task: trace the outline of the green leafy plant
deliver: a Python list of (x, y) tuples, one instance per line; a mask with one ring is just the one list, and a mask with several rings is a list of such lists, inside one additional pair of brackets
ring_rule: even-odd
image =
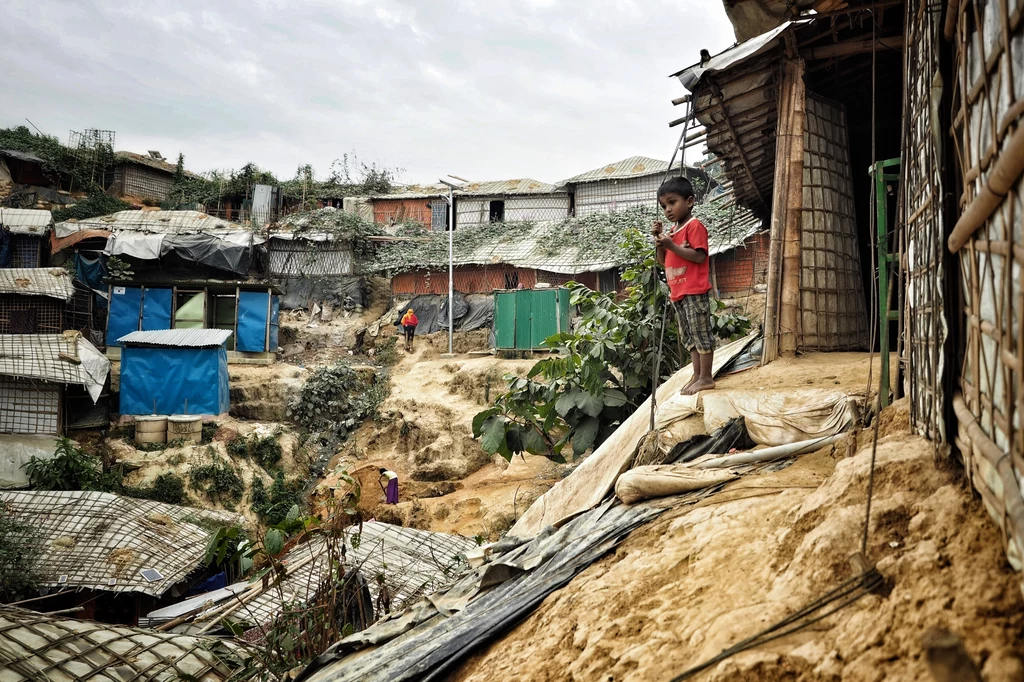
[(202, 493), (212, 502), (218, 502), (226, 506), (232, 506), (240, 501), (245, 491), (244, 483), (234, 468), (214, 452), (211, 463), (199, 466), (193, 466), (189, 471), (189, 482), (192, 489)]
[(209, 422), (207, 423), (203, 423), (201, 429), (201, 443), (211, 443), (219, 428), (219, 425), (215, 422)]
[[(472, 431), (484, 450), (510, 459), (514, 454), (526, 452), (545, 456), (563, 463), (568, 450), (576, 458), (599, 444), (651, 394), (654, 361), (662, 334), (659, 384), (690, 360), (682, 345), (674, 310), (669, 304), (668, 287), (657, 274), (653, 246), (638, 226), (625, 232), (621, 247), (630, 263), (620, 275), (628, 286), (624, 296), (598, 293), (576, 283), (569, 283), (570, 303), (579, 307), (580, 318), (575, 328), (550, 337), (545, 344), (560, 351), (558, 355), (538, 361), (525, 378), (506, 375), (507, 390), (495, 399), (494, 406), (475, 415)], [(715, 332), (727, 338), (743, 329), (742, 320), (730, 314), (728, 323), (714, 323)], [(715, 306), (715, 315), (723, 314), (721, 306)]]
[(166, 473), (158, 476), (150, 486), (130, 487), (125, 485), (122, 491), (126, 496), (143, 499), (147, 499), (170, 504), (180, 505), (187, 504), (188, 497), (185, 491), (185, 484), (182, 478), (172, 473)]
[(318, 368), (308, 378), (296, 399), (289, 405), (288, 416), (311, 431), (328, 433), (342, 440), (364, 420), (375, 415), (391, 388), (385, 372), (379, 371), (371, 375), (358, 372), (344, 362), (330, 366)]
[(33, 487), (39, 490), (69, 491), (76, 490), (101, 490), (103, 470), (100, 460), (77, 447), (72, 441), (65, 437), (59, 437), (53, 458), (44, 459), (33, 456), (24, 466)]
[(268, 491), (261, 477), (254, 477), (250, 495), (252, 511), (268, 526), (273, 526), (284, 521), (292, 507), (301, 507), (304, 503), (303, 496), (304, 484), (300, 478), (286, 479), (282, 471), (278, 471)]
[(278, 466), (283, 455), (283, 450), (275, 436), (267, 436), (261, 437), (255, 434), (251, 434), (247, 437), (239, 435), (227, 443), (227, 451), (230, 456), (244, 458), (251, 458), (259, 464), (267, 471)]
[(41, 541), (34, 527), (16, 518), (12, 512), (9, 503), (0, 500), (0, 603), (8, 603), (37, 595), (39, 580), (37, 569), (37, 559), (40, 555)]
[(116, 256), (110, 256), (106, 263), (109, 275), (109, 279), (116, 281), (130, 281), (135, 274), (130, 264)]

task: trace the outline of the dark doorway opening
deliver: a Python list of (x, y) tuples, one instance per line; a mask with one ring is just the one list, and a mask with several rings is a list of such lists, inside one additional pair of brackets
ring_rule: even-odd
[(503, 222), (505, 218), (505, 202), (502, 200), (490, 201), (489, 210), (489, 222), (493, 223), (496, 222)]

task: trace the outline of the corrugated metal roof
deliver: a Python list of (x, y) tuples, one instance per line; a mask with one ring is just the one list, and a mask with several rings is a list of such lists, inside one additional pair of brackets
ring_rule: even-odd
[[(82, 385), (92, 389), (102, 386), (109, 371), (109, 361), (87, 340), (76, 332), (66, 332), (62, 334), (45, 335), (37, 334), (14, 334), (0, 335), (0, 376), (7, 376), (42, 380), (57, 383)], [(67, 358), (78, 358), (77, 363)]]
[(9, 229), (12, 234), (25, 234), (42, 236), (46, 234), (53, 223), (52, 214), (49, 210), (5, 208), (0, 208), (0, 224)]
[(368, 198), (372, 200), (392, 200), (426, 198), (430, 198), (447, 195), (449, 190), (448, 186), (441, 184), (432, 184), (422, 185), (417, 184), (397, 187), (387, 194), (373, 195)]
[(456, 196), (517, 195), (524, 194), (548, 194), (562, 191), (555, 185), (528, 178), (468, 183), (461, 186), (455, 192)]
[(567, 179), (559, 184), (593, 182), (603, 180), (642, 177), (660, 173), (665, 173), (668, 167), (668, 162), (641, 156), (634, 156), (598, 168)]
[[(41, 585), (66, 589), (89, 589), (116, 592), (137, 592), (159, 596), (184, 579), (202, 563), (211, 533), (209, 524), (240, 525), (244, 519), (233, 513), (178, 506), (95, 491), (0, 491), (0, 501), (6, 503), (8, 513), (33, 527), (41, 540), (37, 566)], [(156, 569), (162, 577), (151, 582), (139, 573), (146, 568)]]
[(16, 294), (30, 296), (43, 296), (60, 299), (66, 302), (72, 298), (74, 291), (72, 275), (64, 268), (10, 268), (0, 270), (0, 294)]
[(138, 345), (168, 347), (184, 347), (205, 348), (222, 346), (232, 334), (232, 330), (212, 329), (170, 329), (168, 330), (144, 331), (136, 331), (128, 334), (118, 339), (118, 343), (124, 345)]

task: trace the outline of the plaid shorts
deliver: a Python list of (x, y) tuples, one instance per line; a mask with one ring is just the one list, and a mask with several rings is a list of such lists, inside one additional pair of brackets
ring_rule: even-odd
[(674, 303), (680, 335), (685, 347), (689, 352), (694, 349), (703, 354), (712, 352), (716, 348), (711, 326), (710, 299), (709, 293), (686, 295)]

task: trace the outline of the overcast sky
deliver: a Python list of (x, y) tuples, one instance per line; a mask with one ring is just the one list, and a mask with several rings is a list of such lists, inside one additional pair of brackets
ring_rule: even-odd
[(553, 182), (634, 154), (668, 159), (678, 134), (666, 125), (683, 112), (669, 102), (686, 91), (669, 74), (698, 61), (701, 47), (717, 53), (735, 42), (720, 0), (327, 0), (319, 1), (231, 0), (122, 1), (4, 0), (0, 14), (0, 126), (20, 125), (28, 118), (43, 131), (67, 141), (68, 131), (95, 128), (115, 130), (118, 150), (159, 150), (172, 161), (182, 151), (190, 171), (237, 168), (250, 160), (289, 179), (299, 164), (310, 163), (322, 178), (333, 160), (354, 149), (362, 159), (405, 169), (401, 180), (428, 183), (449, 172), (475, 181), (528, 177)]

